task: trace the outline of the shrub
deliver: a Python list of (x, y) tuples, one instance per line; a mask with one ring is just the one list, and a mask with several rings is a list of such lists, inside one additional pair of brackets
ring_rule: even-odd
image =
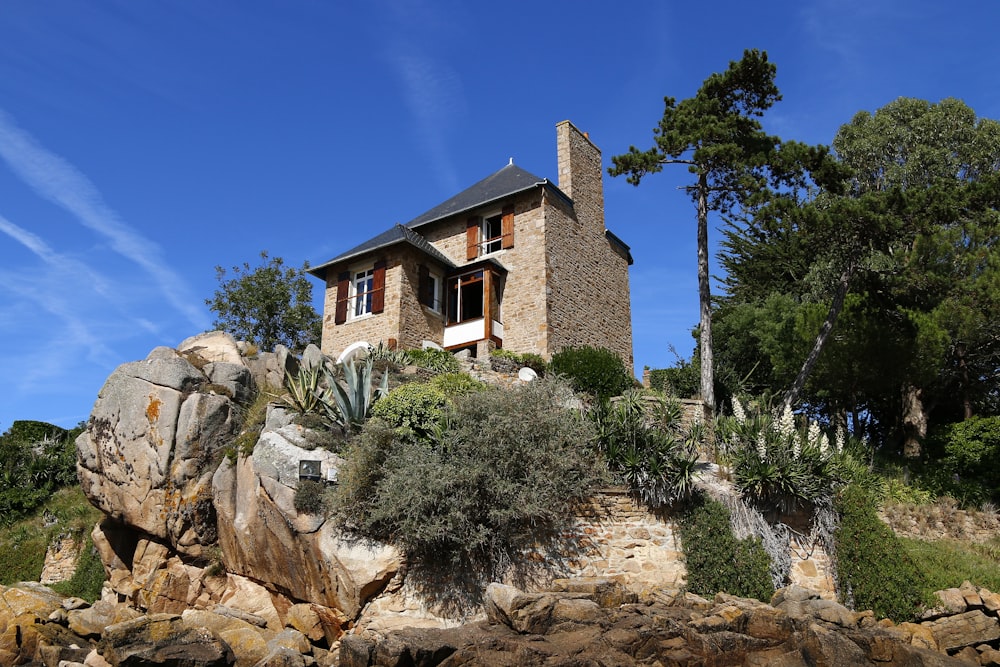
[(455, 397), (454, 405), (445, 408), (449, 426), (433, 445), (400, 438), (383, 420), (371, 419), (347, 453), (338, 488), (337, 513), (342, 523), (363, 535), (399, 544), (417, 566), (457, 568), (482, 582), (496, 579), (529, 548), (570, 521), (572, 502), (585, 496), (606, 480), (589, 447), (594, 434), (582, 417), (560, 406), (565, 390), (551, 382), (540, 380), (509, 391), (493, 388), (472, 395)]
[(921, 477), (926, 479), (938, 494), (952, 495), (965, 506), (978, 506), (985, 502), (994, 502), (1000, 499), (1000, 416), (986, 417), (976, 416), (961, 422), (945, 425), (932, 431), (928, 440), (928, 450), (941, 458), (930, 462)]
[(106, 578), (104, 567), (96, 548), (89, 533), (87, 533), (83, 542), (75, 570), (70, 579), (53, 585), (52, 588), (61, 595), (69, 597), (78, 597), (92, 603), (101, 597), (103, 585)]
[(687, 589), (699, 595), (710, 597), (721, 591), (737, 596), (754, 598), (763, 601), (769, 601), (774, 591), (769, 570), (770, 559), (758, 539), (739, 540), (733, 535), (729, 520), (729, 511), (719, 502), (698, 494), (680, 517), (679, 528), (687, 572)]
[(392, 428), (408, 430), (421, 437), (434, 432), (442, 420), (446, 399), (445, 392), (429, 383), (409, 383), (400, 386), (393, 390), (384, 398), (376, 403), (372, 410), (372, 416), (379, 418)]
[(407, 355), (410, 361), (413, 365), (431, 370), (440, 373), (451, 373), (460, 371), (461, 367), (456, 357), (451, 353), (447, 351), (434, 348), (426, 348), (424, 349), (415, 349), (407, 351)]
[(650, 388), (661, 391), (667, 394), (683, 398), (691, 398), (700, 395), (700, 372), (698, 364), (694, 364), (682, 359), (678, 359), (677, 364), (673, 367), (661, 369), (652, 369), (649, 374)]
[(293, 502), (296, 511), (305, 514), (320, 514), (324, 512), (325, 506), (325, 488), (324, 483), (310, 480), (300, 480), (296, 489)]
[(850, 461), (844, 446), (845, 435), (835, 436), (833, 444), (814, 422), (800, 433), (790, 408), (777, 418), (760, 409), (746, 410), (738, 399), (733, 399), (733, 417), (720, 416), (716, 421), (716, 435), (721, 447), (721, 458), (731, 466), (734, 482), (744, 498), (761, 508), (789, 511), (801, 506), (829, 501), (837, 487), (845, 482)]
[(631, 373), (617, 354), (605, 348), (597, 348), (589, 346), (565, 348), (554, 355), (548, 368), (553, 372), (566, 377), (576, 391), (590, 394), (600, 399), (604, 399), (620, 395), (635, 383)]
[(453, 398), (466, 395), (486, 389), (487, 385), (465, 373), (442, 373), (431, 378), (429, 384), (444, 393), (446, 397)]
[(835, 532), (836, 560), (842, 600), (857, 609), (871, 609), (880, 617), (887, 617), (897, 622), (909, 621), (915, 617), (925, 600), (926, 580), (891, 529), (880, 520), (876, 512), (876, 504), (870, 493), (858, 485), (852, 484), (843, 489), (834, 502), (841, 519)]
[(654, 508), (688, 496), (692, 493), (698, 454), (693, 444), (682, 440), (677, 404), (656, 397), (649, 415), (646, 408), (647, 400), (641, 391), (629, 390), (616, 402), (606, 400), (599, 403), (588, 414), (596, 429), (598, 443), (605, 457), (609, 470), (618, 482), (628, 487), (632, 493)]
[(540, 355), (532, 353), (517, 353), (502, 348), (491, 351), (491, 367), (494, 371), (501, 372), (517, 372), (520, 368), (529, 367), (540, 376), (544, 375), (548, 367), (548, 363)]

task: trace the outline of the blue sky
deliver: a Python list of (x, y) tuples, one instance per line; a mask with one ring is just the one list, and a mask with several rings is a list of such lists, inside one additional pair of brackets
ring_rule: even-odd
[[(783, 100), (765, 118), (766, 129), (785, 138), (824, 144), (859, 110), (874, 110), (900, 96), (964, 99), (980, 116), (1000, 118), (999, 4), (994, 2), (909, 0), (821, 0), (814, 2), (473, 2), (420, 0), (355, 2), (229, 0), (160, 2), (64, 0), (0, 0), (0, 365), (6, 378), (0, 394), (0, 432), (17, 419), (38, 419), (69, 427), (86, 418), (106, 377), (119, 365), (211, 327), (213, 318), (203, 302), (217, 288), (214, 267), (256, 262), (262, 249), (295, 265), (320, 263), (398, 222), (405, 222), (507, 164), (508, 158), (541, 177), (556, 177), (555, 124), (569, 118), (603, 150), (606, 162), (632, 144), (649, 147), (665, 94), (682, 100), (748, 48), (764, 49), (776, 64)], [(638, 188), (605, 176), (607, 226), (633, 247), (631, 282), (636, 367), (673, 365), (672, 347), (690, 357), (697, 309), (694, 209), (678, 187), (688, 181), (683, 168), (651, 176)]]

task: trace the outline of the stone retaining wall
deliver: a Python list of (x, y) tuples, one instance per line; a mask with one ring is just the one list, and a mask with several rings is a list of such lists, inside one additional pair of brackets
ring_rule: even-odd
[[(605, 577), (621, 582), (636, 592), (656, 588), (680, 589), (686, 581), (686, 569), (675, 517), (667, 512), (652, 512), (622, 489), (606, 489), (581, 505), (577, 513), (576, 528), (564, 537), (580, 549), (565, 561), (571, 577)], [(793, 534), (790, 551), (791, 561), (790, 582), (819, 592), (824, 598), (836, 599), (830, 559), (821, 543), (810, 541), (807, 536)]]

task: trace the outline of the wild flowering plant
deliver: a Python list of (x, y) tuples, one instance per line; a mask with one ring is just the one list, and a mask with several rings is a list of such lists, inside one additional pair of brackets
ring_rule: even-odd
[(716, 435), (722, 447), (722, 455), (731, 468), (734, 482), (745, 499), (761, 508), (787, 511), (799, 506), (816, 505), (831, 499), (834, 489), (845, 481), (843, 443), (844, 435), (841, 431), (835, 434), (836, 447), (831, 448), (829, 438), (817, 422), (806, 422), (800, 428), (790, 408), (786, 408), (778, 415), (753, 405), (746, 406), (734, 396), (731, 416), (719, 416), (716, 426)]

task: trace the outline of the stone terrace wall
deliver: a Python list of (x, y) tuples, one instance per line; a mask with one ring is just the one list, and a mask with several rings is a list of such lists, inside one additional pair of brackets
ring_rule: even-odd
[[(686, 570), (675, 518), (668, 513), (655, 513), (638, 503), (624, 489), (606, 489), (581, 505), (577, 513), (575, 530), (565, 537), (577, 544), (580, 550), (567, 560), (570, 577), (607, 577), (618, 581), (637, 592), (655, 588), (677, 589), (683, 586), (686, 580)], [(790, 582), (819, 592), (825, 599), (836, 599), (830, 559), (821, 543), (808, 543), (807, 537), (792, 537)]]

